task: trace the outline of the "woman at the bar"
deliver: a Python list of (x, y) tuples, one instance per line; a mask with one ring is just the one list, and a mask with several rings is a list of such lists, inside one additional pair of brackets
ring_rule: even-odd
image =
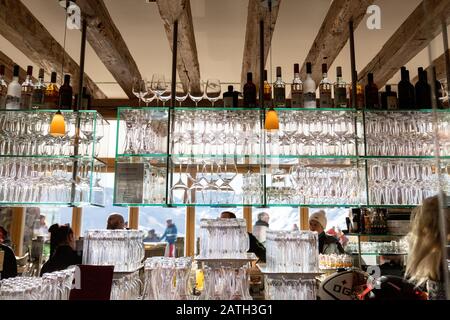
[(314, 213), (309, 217), (309, 226), (311, 231), (316, 231), (319, 235), (319, 254), (344, 254), (345, 252), (343, 248), (338, 239), (325, 233), (325, 230), (327, 223), (326, 213), (322, 210)]

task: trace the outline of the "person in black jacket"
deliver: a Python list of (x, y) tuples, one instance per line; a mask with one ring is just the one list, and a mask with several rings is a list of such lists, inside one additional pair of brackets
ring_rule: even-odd
[(9, 247), (0, 243), (0, 252), (3, 251), (3, 264), (2, 268), (0, 268), (0, 280), (15, 277), (17, 276), (17, 262), (13, 250)]
[(55, 244), (56, 248), (55, 251), (48, 261), (44, 264), (41, 270), (41, 276), (46, 273), (50, 273), (52, 272), (66, 269), (70, 266), (80, 264), (82, 263), (82, 260), (75, 250), (75, 240), (74, 236), (73, 231), (69, 226), (64, 226), (59, 226), (59, 228), (51, 233), (51, 237), (54, 237)]
[[(266, 262), (266, 249), (263, 244), (261, 244), (253, 234), (249, 233), (248, 232), (249, 238), (249, 240), (250, 244), (248, 252), (253, 253), (258, 257), (261, 262)], [(229, 211), (224, 211), (226, 212), (222, 212), (220, 218), (225, 219), (236, 219), (236, 215), (233, 213)]]
[(311, 231), (315, 231), (318, 233), (319, 247), (319, 254), (344, 254), (345, 252), (343, 248), (338, 239), (325, 233), (325, 230), (327, 223), (326, 213), (322, 210), (312, 214), (309, 218), (309, 226)]

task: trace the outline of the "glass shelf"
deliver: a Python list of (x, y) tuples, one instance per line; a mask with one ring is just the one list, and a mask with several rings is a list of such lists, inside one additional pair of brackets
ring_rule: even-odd
[[(427, 109), (418, 109), (398, 110), (390, 110), (370, 109), (364, 109), (363, 112), (368, 113), (387, 113), (391, 112), (400, 113), (432, 113), (434, 110), (431, 108)], [(436, 112), (441, 113), (450, 113), (450, 109), (437, 109)]]
[[(407, 253), (363, 253), (365, 252), (361, 253), (361, 256), (405, 256), (409, 254)], [(354, 252), (352, 253), (346, 253), (348, 254), (355, 255), (359, 255), (359, 253), (354, 253)]]
[(348, 236), (352, 236), (359, 237), (363, 236), (372, 237), (403, 237), (407, 235), (389, 234), (374, 234), (356, 233), (349, 233), (344, 235)]

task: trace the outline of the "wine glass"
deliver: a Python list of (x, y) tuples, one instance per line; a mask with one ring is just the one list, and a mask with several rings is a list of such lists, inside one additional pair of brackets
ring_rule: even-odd
[(151, 102), (157, 97), (155, 93), (152, 91), (151, 86), (152, 83), (149, 81), (147, 81), (146, 84), (147, 92), (142, 98), (142, 100), (146, 103), (146, 107), (148, 107)]
[(208, 100), (212, 103), (212, 107), (214, 107), (214, 103), (220, 99), (221, 91), (221, 85), (220, 80), (216, 79), (208, 79), (206, 85), (206, 96)]
[(176, 99), (179, 103), (180, 108), (182, 103), (183, 102), (187, 99), (187, 98), (189, 94), (187, 89), (184, 87), (182, 83), (177, 83), (176, 86)]
[(151, 87), (152, 92), (154, 92), (159, 103), (159, 101), (161, 96), (167, 89), (167, 84), (165, 80), (165, 76), (161, 74), (155, 74), (152, 76)]
[(139, 102), (139, 106), (141, 105), (141, 101), (146, 94), (147, 94), (147, 90), (146, 81), (142, 79), (138, 78), (134, 78), (133, 83), (132, 91), (134, 95), (138, 98)]
[(198, 83), (190, 82), (189, 85), (189, 96), (192, 101), (194, 101), (194, 102), (197, 108), (199, 102), (203, 99), (204, 95), (204, 90), (205, 90), (204, 86), (202, 82)]
[(163, 92), (159, 97), (159, 98), (163, 103), (163, 107), (165, 107), (165, 103), (169, 101), (172, 98), (171, 89), (170, 83), (166, 83), (166, 91)]

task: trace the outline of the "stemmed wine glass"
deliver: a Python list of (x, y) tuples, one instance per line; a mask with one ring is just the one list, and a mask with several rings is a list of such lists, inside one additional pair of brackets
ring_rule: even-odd
[(203, 99), (205, 93), (204, 92), (205, 89), (203, 84), (201, 81), (200, 84), (199, 84), (192, 82), (190, 82), (189, 85), (189, 96), (191, 100), (195, 102), (196, 107), (198, 107), (198, 103)]
[(166, 83), (166, 89), (159, 97), (159, 98), (163, 103), (163, 107), (165, 107), (165, 103), (169, 101), (172, 97), (171, 91), (171, 87), (170, 83)]
[(221, 85), (220, 80), (216, 79), (208, 79), (206, 85), (206, 96), (208, 100), (212, 103), (212, 107), (214, 107), (215, 102), (219, 100), (220, 99), (221, 91)]
[(181, 199), (182, 203), (187, 203), (187, 193), (189, 189), (182, 179), (182, 166), (183, 162), (180, 158), (179, 163), (179, 172), (178, 174), (179, 178), (177, 182), (173, 185), (171, 189), (171, 193), (172, 203), (176, 202), (176, 198), (179, 198), (179, 193), (181, 193)]
[(159, 103), (160, 98), (165, 91), (166, 93), (167, 88), (167, 84), (165, 80), (165, 76), (161, 74), (154, 74), (152, 78), (151, 87), (152, 92), (154, 92)]
[(182, 103), (183, 102), (187, 99), (188, 95), (189, 95), (188, 90), (185, 89), (182, 83), (177, 83), (176, 86), (176, 99), (179, 103), (180, 108)]
[(133, 86), (132, 91), (134, 95), (138, 98), (139, 102), (139, 107), (141, 104), (141, 100), (146, 96), (148, 92), (147, 90), (146, 81), (142, 79), (138, 78), (134, 78), (133, 82)]

